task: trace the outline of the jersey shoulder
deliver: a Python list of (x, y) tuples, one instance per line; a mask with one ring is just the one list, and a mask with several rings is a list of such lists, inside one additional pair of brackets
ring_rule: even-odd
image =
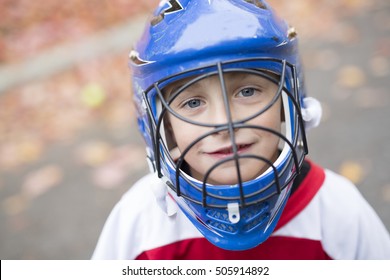
[(334, 259), (390, 259), (390, 240), (388, 232), (374, 210), (364, 198), (354, 184), (344, 177), (330, 170), (325, 169), (324, 172), (325, 177), (321, 186), (315, 195), (305, 207), (288, 223), (277, 231), (274, 235), (291, 236), (313, 240), (319, 240), (327, 254)]
[(134, 259), (142, 252), (188, 238), (199, 237), (200, 233), (196, 229), (184, 215), (177, 206), (175, 202), (167, 195), (166, 186), (155, 174), (148, 174), (135, 183), (122, 197), (112, 210), (105, 224), (92, 257), (94, 259)]

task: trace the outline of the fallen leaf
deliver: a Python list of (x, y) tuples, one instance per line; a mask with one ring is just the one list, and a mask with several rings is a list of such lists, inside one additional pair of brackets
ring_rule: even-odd
[(23, 141), (19, 146), (19, 157), (20, 155), (22, 161), (26, 163), (30, 163), (36, 161), (41, 157), (43, 149), (43, 144), (39, 141), (31, 140), (29, 141)]
[(340, 69), (338, 73), (338, 85), (342, 87), (347, 88), (353, 89), (358, 88), (364, 85), (366, 81), (366, 77), (364, 73), (359, 67), (352, 65), (347, 65)]
[(117, 187), (124, 182), (127, 177), (128, 173), (126, 169), (123, 168), (123, 167), (116, 164), (109, 164), (95, 170), (92, 175), (92, 180), (94, 184), (95, 185), (100, 188), (107, 189), (111, 189)]
[(63, 177), (63, 172), (62, 168), (56, 165), (49, 165), (34, 171), (27, 176), (22, 187), (22, 192), (27, 198), (32, 199), (37, 197), (45, 193), (51, 189), (56, 186), (62, 181)]
[(110, 127), (115, 127), (128, 126), (129, 123), (133, 120), (134, 116), (133, 108), (131, 100), (128, 100), (128, 102), (124, 102), (124, 100), (120, 99), (117, 100), (119, 101), (113, 102), (109, 107), (108, 105), (104, 113), (104, 118), (107, 123)]
[(146, 162), (145, 157), (146, 159), (145, 151), (144, 147), (141, 145), (137, 145), (129, 144), (127, 145), (121, 146), (116, 148), (113, 152), (113, 161), (117, 162), (120, 165), (126, 167), (124, 168), (129, 168), (129, 170), (138, 170), (142, 169), (145, 165)]
[(343, 176), (347, 178), (352, 182), (356, 184), (360, 183), (363, 179), (365, 174), (364, 168), (362, 164), (356, 161), (344, 161), (341, 166), (339, 173)]
[(112, 147), (106, 142), (98, 140), (92, 140), (85, 143), (80, 147), (76, 151), (78, 159), (84, 164), (95, 167), (100, 165), (107, 161), (110, 157), (112, 153)]
[(110, 160), (98, 168), (93, 171), (92, 176), (92, 180), (95, 185), (100, 188), (107, 189), (111, 189), (120, 186), (120, 184), (123, 184), (130, 174), (146, 168), (145, 154), (144, 149), (139, 146), (129, 144), (127, 145), (115, 148), (112, 152)]
[(364, 7), (365, 2), (366, 2), (368, 1), (360, 0), (344, 0), (342, 1), (343, 3), (346, 7), (347, 8), (352, 8), (354, 9)]
[(5, 170), (9, 170), (19, 166), (21, 163), (16, 143), (13, 143), (9, 142), (7, 143), (3, 143), (0, 147), (0, 168)]
[(22, 212), (27, 208), (29, 200), (24, 196), (20, 194), (16, 194), (5, 199), (2, 204), (3, 204), (3, 208), (6, 214), (11, 216), (16, 215)]
[(101, 106), (104, 102), (106, 99), (106, 94), (104, 88), (99, 84), (95, 83), (91, 83), (87, 85), (81, 90), (81, 99), (82, 103), (88, 107), (92, 108), (96, 108)]

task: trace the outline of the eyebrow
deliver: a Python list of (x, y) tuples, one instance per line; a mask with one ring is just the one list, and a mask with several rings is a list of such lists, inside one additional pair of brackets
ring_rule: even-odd
[[(164, 91), (163, 89), (164, 94), (168, 95), (166, 97), (168, 98), (179, 89), (185, 85), (191, 82), (194, 78), (187, 81), (186, 80), (182, 81), (178, 81), (178, 85), (173, 86), (173, 88), (168, 91)], [(197, 82), (195, 82), (185, 89), (195, 89), (200, 87), (200, 84)]]

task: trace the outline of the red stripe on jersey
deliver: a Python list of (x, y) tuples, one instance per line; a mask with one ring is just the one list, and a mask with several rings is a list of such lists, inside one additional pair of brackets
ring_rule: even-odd
[(316, 259), (329, 260), (330, 258), (323, 249), (320, 241), (300, 238), (277, 236), (272, 236), (263, 243), (253, 249), (242, 251), (231, 251), (222, 249), (213, 245), (204, 238), (197, 238), (180, 241), (144, 252), (135, 259), (139, 260), (226, 260), (247, 260), (251, 259), (260, 260), (309, 260)]
[(310, 161), (308, 161), (310, 165), (310, 170), (303, 180), (300, 185), (297, 189), (291, 196), (288, 200), (282, 214), (280, 219), (275, 229), (275, 231), (282, 227), (286, 224), (305, 208), (313, 198), (321, 187), (325, 179), (325, 171), (320, 167)]

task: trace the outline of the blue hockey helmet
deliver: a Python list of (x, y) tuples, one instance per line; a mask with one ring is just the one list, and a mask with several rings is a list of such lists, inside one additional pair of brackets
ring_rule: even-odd
[[(277, 16), (269, 4), (261, 0), (172, 0), (162, 1), (147, 24), (144, 33), (130, 54), (130, 62), (139, 129), (146, 142), (148, 159), (153, 169), (166, 184), (171, 195), (188, 218), (210, 242), (219, 247), (230, 250), (243, 250), (255, 247), (267, 239), (274, 230), (290, 194), (292, 184), (299, 171), (307, 151), (303, 113), (305, 95), (296, 32)], [(236, 120), (230, 116), (229, 102), (226, 103), (226, 123), (214, 123), (197, 122), (180, 115), (170, 106), (183, 91), (200, 81), (209, 77), (218, 77), (221, 83), (222, 98), (227, 99), (225, 80), (227, 75), (239, 73), (258, 76), (276, 84), (274, 95), (267, 106), (263, 106), (255, 113)], [(229, 133), (232, 149), (231, 154), (210, 167), (202, 179), (193, 177), (186, 163), (186, 156), (197, 143), (222, 131)], [(272, 159), (260, 155), (240, 154), (235, 139), (236, 130), (255, 129), (274, 135), (280, 140), (277, 159)], [(168, 114), (196, 126), (208, 127), (208, 131), (195, 140), (176, 157), (171, 152), (174, 144), (167, 133), (167, 118)], [(279, 132), (265, 126), (254, 126), (251, 121), (271, 108), (280, 99), (283, 128)], [(230, 161), (236, 168), (236, 183), (220, 184), (209, 180), (214, 170)], [(241, 175), (240, 162), (246, 158), (264, 162), (268, 167), (255, 177), (245, 181)], [(166, 89), (179, 81), (185, 81), (171, 94), (166, 94)]]

